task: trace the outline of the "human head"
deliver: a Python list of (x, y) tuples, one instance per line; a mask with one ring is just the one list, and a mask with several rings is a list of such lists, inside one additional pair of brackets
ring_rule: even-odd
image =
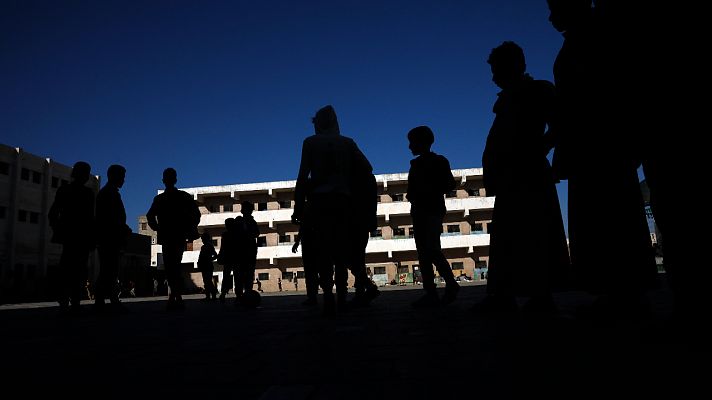
[(493, 82), (500, 88), (505, 89), (521, 79), (525, 74), (526, 66), (524, 53), (520, 46), (511, 41), (506, 41), (492, 50), (487, 61), (490, 64), (493, 77), (492, 78)]
[(566, 32), (577, 26), (589, 16), (592, 10), (592, 0), (546, 0), (550, 11), (549, 20), (554, 28), (560, 32)]
[(212, 244), (212, 236), (206, 231), (201, 234), (201, 239), (204, 244)]
[(334, 109), (331, 105), (327, 105), (319, 110), (312, 119), (312, 122), (314, 125), (315, 134), (332, 134), (336, 135), (340, 134), (340, 131), (337, 117)]
[(241, 201), (241, 210), (242, 214), (246, 216), (250, 216), (253, 212), (254, 210), (254, 206), (252, 202), (247, 201), (243, 201), (242, 203)]
[(411, 150), (412, 154), (417, 156), (429, 152), (431, 147), (434, 142), (434, 135), (431, 129), (427, 126), (419, 126), (410, 130), (407, 135), (409, 142), (409, 149)]
[(86, 183), (90, 176), (91, 172), (91, 168), (89, 164), (83, 161), (79, 161), (74, 164), (72, 169), (71, 176), (72, 180), (77, 183), (82, 185)]
[(108, 183), (117, 187), (120, 188), (124, 185), (125, 179), (126, 169), (120, 165), (114, 164), (109, 167), (107, 171), (107, 177)]
[(175, 169), (168, 167), (170, 168), (166, 168), (163, 172), (163, 178), (162, 180), (166, 188), (174, 188), (177, 182), (177, 173)]

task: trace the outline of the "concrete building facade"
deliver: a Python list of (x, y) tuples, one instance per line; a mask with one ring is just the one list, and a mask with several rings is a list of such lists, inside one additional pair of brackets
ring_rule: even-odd
[[(62, 185), (70, 181), (71, 167), (46, 158), (29, 153), (21, 149), (0, 144), (0, 302), (47, 299), (51, 298), (48, 288), (51, 277), (58, 266), (62, 249), (61, 245), (49, 242), (52, 234), (47, 216), (57, 190)], [(99, 190), (100, 180), (98, 176), (92, 176), (87, 184), (96, 194)], [(90, 257), (90, 277), (96, 266), (95, 257)]]
[[(181, 189), (193, 195), (201, 211), (200, 232), (208, 231), (212, 235), (216, 250), (220, 248), (225, 219), (240, 216), (240, 202), (249, 201), (255, 204), (254, 216), (260, 230), (256, 275), (260, 280), (264, 291), (277, 291), (280, 277), (283, 291), (304, 290), (304, 272), (300, 250), (296, 253), (291, 252), (299, 227), (291, 223), (294, 204), (295, 181), (269, 182), (187, 188)], [(450, 262), (456, 276), (477, 280), (486, 276), (489, 248), (488, 227), (491, 221), (495, 198), (486, 196), (482, 179), (482, 169), (458, 169), (452, 171), (458, 183), (457, 188), (446, 196), (445, 202), (447, 210), (442, 229), (441, 242), (444, 253)], [(367, 266), (372, 279), (380, 285), (392, 283), (411, 284), (418, 281), (420, 275), (409, 203), (406, 198), (407, 184), (407, 173), (376, 175), (378, 190), (378, 229), (372, 233), (367, 248)], [(185, 275), (197, 289), (203, 286), (197, 263), (201, 240), (189, 244), (182, 261), (186, 271)], [(139, 221), (139, 233), (153, 236), (151, 265), (162, 270), (161, 247), (155, 243), (155, 236), (146, 223), (144, 216)], [(216, 263), (215, 276), (222, 282), (222, 267)], [(335, 234), (346, 233), (338, 230), (338, 221), (335, 221)]]

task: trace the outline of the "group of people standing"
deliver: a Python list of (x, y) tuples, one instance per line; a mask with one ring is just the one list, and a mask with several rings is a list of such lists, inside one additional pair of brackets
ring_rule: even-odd
[(113, 310), (123, 310), (118, 293), (115, 289), (119, 271), (119, 258), (132, 229), (126, 224), (126, 214), (119, 190), (124, 184), (126, 169), (120, 165), (111, 165), (107, 172), (107, 183), (99, 192), (95, 200), (94, 193), (85, 184), (90, 177), (91, 169), (88, 163), (79, 161), (73, 166), (70, 183), (62, 186), (58, 189), (48, 216), (50, 226), (53, 230), (52, 241), (63, 245), (57, 289), (58, 302), (63, 310), (78, 312), (87, 280), (87, 263), (89, 255), (94, 249), (98, 249), (100, 268), (94, 299), (97, 309), (104, 310), (106, 300), (110, 301)]
[[(650, 185), (654, 213), (665, 235), (671, 237), (670, 258), (676, 261), (675, 232), (665, 191), (669, 176), (662, 173), (660, 145), (644, 145), (642, 128), (650, 128), (650, 123), (636, 124), (641, 115), (626, 105), (631, 99), (643, 102), (640, 81), (644, 77), (633, 69), (643, 62), (625, 48), (624, 12), (605, 1), (593, 8), (591, 0), (548, 0), (551, 23), (565, 38), (554, 65), (554, 83), (534, 79), (527, 73), (524, 52), (517, 44), (508, 41), (493, 49), (488, 59), (494, 83), (501, 89), (493, 109), (495, 116), (482, 158), (485, 190), (496, 199), (492, 218), (487, 297), (473, 308), (476, 312), (495, 313), (518, 311), (517, 297), (528, 297), (522, 309), (533, 312), (550, 312), (557, 309), (551, 294), (557, 290), (584, 289), (600, 296), (590, 307), (590, 312), (634, 314), (646, 310), (645, 292), (655, 284), (656, 268), (637, 172), (641, 163)], [(333, 106), (325, 106), (312, 119), (315, 134), (304, 139), (295, 192), (295, 205), (292, 221), (300, 227), (294, 252), (301, 243), (308, 305), (316, 305), (319, 286), (323, 292), (323, 311), (327, 315), (372, 301), (380, 293), (365, 271), (365, 249), (370, 233), (376, 229), (377, 187), (371, 164), (351, 138), (342, 136)], [(436, 137), (428, 126), (419, 126), (407, 132), (409, 147), (414, 156), (408, 175), (408, 194), (425, 294), (412, 305), (419, 308), (448, 304), (456, 299), (459, 287), (439, 244), (445, 212), (444, 195), (456, 187), (447, 158), (430, 151)], [(60, 188), (49, 216), (55, 240), (65, 246), (62, 258), (65, 280), (59, 302), (64, 307), (77, 307), (86, 273), (86, 259), (93, 246), (72, 230), (95, 223), (93, 193), (83, 185), (89, 177), (89, 164), (78, 162), (73, 169), (71, 183)], [(147, 216), (149, 226), (158, 233), (171, 292), (168, 308), (183, 308), (180, 262), (186, 242), (197, 239), (200, 213), (191, 196), (175, 188), (176, 171), (168, 167), (162, 175), (166, 190), (155, 198)], [(206, 283), (206, 296), (215, 298), (218, 289), (211, 286), (213, 261), (217, 259), (228, 273), (219, 298), (223, 299), (230, 285), (229, 271), (234, 271), (237, 301), (253, 287), (259, 230), (252, 216), (253, 204), (242, 203), (242, 217), (227, 219), (220, 254), (215, 251), (210, 235), (204, 232), (199, 264)], [(118, 191), (124, 182), (125, 168), (116, 165), (109, 167), (107, 184), (97, 195), (96, 218), (101, 269), (96, 300), (98, 306), (107, 298), (118, 304), (107, 285), (116, 281), (118, 253), (130, 229), (125, 225), (125, 214)], [(566, 237), (555, 184), (568, 179), (569, 244)], [(685, 274), (675, 270), (677, 303), (685, 299)], [(356, 292), (353, 302), (346, 303), (348, 270), (354, 275)], [(615, 274), (602, 273), (599, 258), (602, 249), (613, 255), (607, 265)], [(442, 297), (435, 289), (433, 264), (446, 283)], [(632, 92), (627, 98), (618, 93), (627, 86)], [(532, 222), (537, 228), (535, 234), (524, 228)], [(610, 200), (600, 195), (604, 190), (614, 194)], [(335, 229), (350, 235), (345, 241)], [(546, 158), (553, 148), (552, 163)]]

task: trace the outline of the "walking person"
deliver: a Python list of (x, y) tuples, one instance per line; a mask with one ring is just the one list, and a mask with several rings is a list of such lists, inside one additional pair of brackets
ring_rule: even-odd
[(131, 229), (126, 223), (126, 213), (119, 189), (123, 187), (125, 180), (126, 170), (122, 165), (110, 165), (107, 171), (107, 183), (99, 192), (96, 199), (96, 215), (98, 247), (100, 266), (95, 302), (95, 306), (98, 311), (103, 311), (105, 307), (105, 299), (110, 300), (113, 311), (125, 311), (114, 288), (114, 284), (118, 278), (121, 253), (125, 248), (128, 237), (131, 233)]
[(163, 173), (164, 192), (156, 196), (146, 216), (148, 224), (158, 235), (158, 244), (162, 245), (165, 268), (168, 284), (170, 289), (167, 307), (168, 310), (181, 310), (185, 308), (182, 296), (184, 290), (183, 277), (181, 266), (182, 255), (186, 248), (186, 243), (199, 237), (197, 226), (200, 221), (200, 212), (192, 196), (184, 191), (178, 190), (175, 186), (177, 182), (177, 172), (172, 168), (166, 168)]

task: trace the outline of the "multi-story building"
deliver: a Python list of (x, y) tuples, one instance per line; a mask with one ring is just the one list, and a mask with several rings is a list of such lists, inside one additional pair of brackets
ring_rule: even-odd
[[(296, 254), (291, 251), (299, 228), (290, 222), (293, 213), (295, 181), (270, 182), (187, 188), (181, 189), (193, 195), (202, 213), (199, 230), (211, 233), (216, 249), (220, 248), (225, 219), (240, 215), (240, 203), (246, 200), (255, 204), (254, 216), (260, 230), (256, 277), (262, 282), (262, 290), (276, 291), (281, 278), (283, 290), (295, 290), (295, 277), (302, 290), (304, 273), (300, 249)], [(466, 276), (471, 279), (480, 279), (486, 273), (489, 245), (488, 225), (491, 221), (494, 197), (486, 197), (482, 179), (482, 169), (460, 169), (452, 171), (458, 183), (457, 188), (447, 195), (445, 201), (447, 211), (442, 228), (441, 245), (456, 276)], [(406, 198), (407, 173), (376, 175), (378, 186), (378, 229), (372, 233), (367, 248), (367, 266), (374, 281), (380, 284), (394, 282), (408, 284), (418, 280), (420, 275), (409, 203)], [(187, 275), (196, 287), (202, 287), (202, 276), (196, 268), (201, 240), (189, 244), (182, 261)], [(153, 234), (152, 264), (162, 270), (162, 254)], [(139, 220), (139, 233), (152, 235), (143, 216)], [(338, 221), (334, 221), (334, 234), (346, 236)], [(222, 281), (222, 268), (216, 264), (215, 275)]]
[[(0, 144), (0, 302), (49, 298), (48, 283), (49, 279), (58, 266), (62, 248), (59, 244), (51, 243), (51, 230), (49, 226), (47, 216), (57, 190), (60, 186), (69, 182), (71, 173), (71, 166), (60, 164), (53, 160), (28, 153), (21, 149)], [(100, 185), (99, 176), (92, 176), (86, 184), (97, 194)], [(94, 271), (95, 259), (90, 259), (90, 270)]]

